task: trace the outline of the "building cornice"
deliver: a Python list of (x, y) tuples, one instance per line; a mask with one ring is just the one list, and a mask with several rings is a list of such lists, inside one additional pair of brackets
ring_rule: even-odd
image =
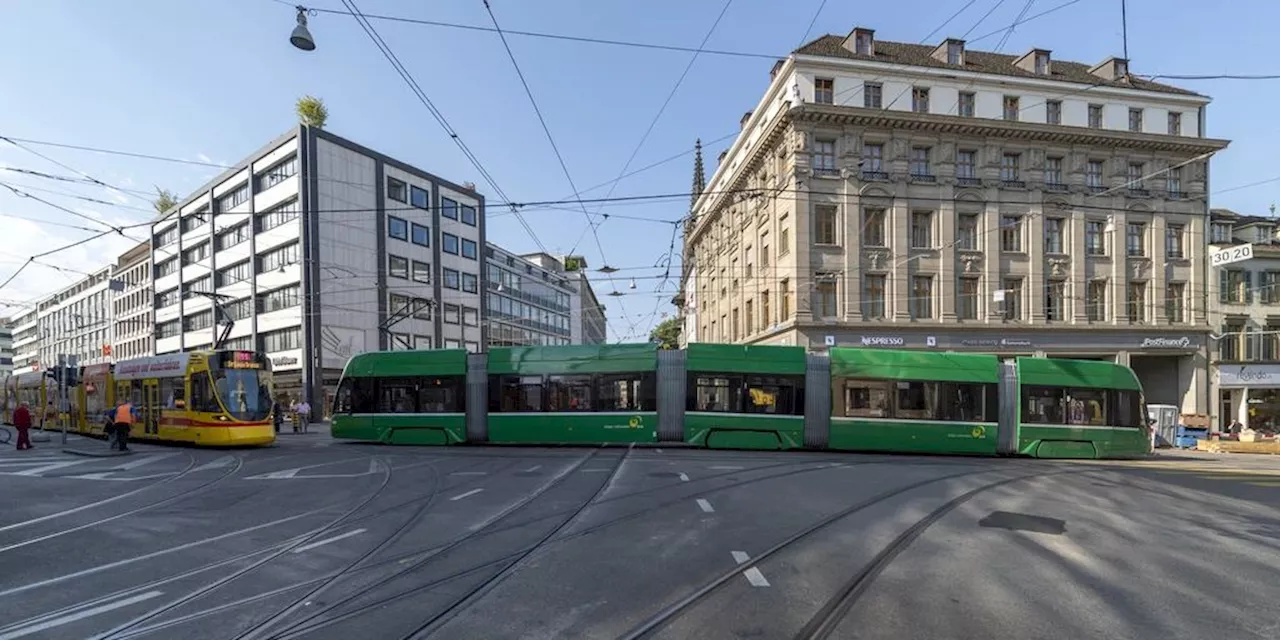
[(847, 106), (805, 104), (791, 109), (790, 116), (795, 122), (884, 128), (952, 135), (1005, 138), (1018, 141), (1030, 141), (1066, 145), (1085, 145), (1146, 151), (1198, 155), (1223, 150), (1231, 143), (1227, 140), (1110, 130), (1026, 122), (984, 119), (970, 117), (893, 111)]
[[(692, 212), (694, 225), (688, 232), (685, 242), (685, 247), (696, 243), (707, 227), (706, 221), (715, 215), (705, 215), (700, 212), (714, 213), (725, 205), (726, 197), (736, 195), (744, 186), (748, 177), (781, 140), (790, 127), (795, 109), (783, 111), (774, 119), (766, 133), (759, 138), (749, 158), (739, 164), (730, 180), (722, 187), (716, 187), (698, 199), (698, 207)], [(716, 184), (714, 179), (707, 184)], [(726, 156), (726, 162), (733, 156)]]

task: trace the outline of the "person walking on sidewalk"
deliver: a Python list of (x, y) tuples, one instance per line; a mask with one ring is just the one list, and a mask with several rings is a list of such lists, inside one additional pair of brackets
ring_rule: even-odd
[(128, 451), (127, 442), (130, 429), (136, 418), (134, 407), (131, 402), (126, 400), (118, 405), (112, 418), (114, 437), (111, 444), (111, 449), (123, 451)]
[(309, 425), (309, 421), (311, 410), (310, 404), (304, 399), (297, 404), (297, 415), (299, 424), (303, 433), (307, 433), (307, 429)]
[(32, 426), (32, 417), (27, 402), (22, 402), (14, 412), (13, 417), (13, 423), (18, 432), (16, 450), (25, 450), (33, 448), (29, 436), (29, 431)]

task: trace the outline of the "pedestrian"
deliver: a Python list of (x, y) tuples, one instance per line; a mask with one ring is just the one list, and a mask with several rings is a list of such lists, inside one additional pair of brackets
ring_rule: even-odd
[(111, 446), (112, 450), (128, 451), (127, 442), (130, 429), (136, 418), (136, 415), (133, 404), (129, 401), (125, 400), (118, 405), (112, 418), (114, 437)]
[(299, 404), (297, 409), (299, 422), (303, 433), (306, 433), (309, 425), (309, 420), (311, 409), (310, 405), (304, 398)]
[(272, 409), (274, 432), (279, 434), (283, 419), (282, 412), (283, 409), (277, 400), (272, 400)]
[(16, 450), (28, 450), (33, 448), (29, 436), (29, 431), (32, 426), (32, 417), (27, 402), (23, 401), (14, 412), (13, 417), (13, 423), (18, 433)]

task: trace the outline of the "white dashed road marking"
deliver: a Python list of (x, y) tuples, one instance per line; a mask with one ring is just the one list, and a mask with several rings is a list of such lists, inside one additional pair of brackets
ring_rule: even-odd
[(705, 499), (698, 498), (696, 502), (702, 510), (707, 513), (711, 513), (715, 511), (712, 505)]
[(363, 533), (367, 529), (360, 528), (334, 537), (305, 545), (294, 550), (292, 553), (300, 553), (350, 537)]
[(15, 630), (0, 634), (0, 640), (10, 640), (34, 634), (114, 610), (130, 606), (163, 595), (162, 591), (149, 591), (135, 596), (79, 611), (73, 613), (15, 629)]
[[(752, 586), (757, 587), (768, 587), (770, 584), (757, 567), (753, 566), (745, 570), (743, 574)], [(732, 551), (731, 553), (736, 563), (740, 565), (747, 563), (751, 558), (746, 552), (740, 551)]]
[(538, 470), (543, 466), (541, 465), (535, 465), (523, 471), (525, 473), (529, 473), (534, 472)]
[(479, 493), (483, 491), (483, 489), (477, 488), (452, 497), (449, 499), (452, 501), (456, 501)]
[(455, 476), (480, 476), (487, 475), (488, 472), (480, 471), (461, 471), (449, 474)]
[(689, 482), (690, 480), (689, 476), (685, 473), (681, 473), (680, 472), (679, 477), (682, 482)]
[(741, 470), (745, 468), (741, 466), (710, 466), (709, 469), (714, 470)]
[(746, 552), (740, 551), (732, 551), (731, 553), (734, 558), (735, 562), (740, 565), (745, 563), (749, 561), (750, 557)]

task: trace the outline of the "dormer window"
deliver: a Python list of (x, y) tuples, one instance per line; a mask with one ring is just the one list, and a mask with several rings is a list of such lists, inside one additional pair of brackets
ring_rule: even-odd
[(1210, 242), (1215, 244), (1224, 243), (1230, 243), (1232, 240), (1232, 226), (1227, 223), (1215, 223), (1211, 223), (1211, 238)]
[(1128, 74), (1127, 60), (1120, 59), (1116, 59), (1114, 65), (1114, 74), (1117, 79), (1126, 78)]
[(954, 65), (963, 65), (963, 44), (956, 42), (949, 42), (947, 45), (947, 63)]
[(1090, 73), (1106, 80), (1115, 81), (1126, 79), (1128, 75), (1128, 60), (1123, 58), (1111, 57), (1101, 63), (1090, 69)]
[(1050, 58), (1048, 52), (1037, 52), (1035, 55), (1035, 73), (1038, 75), (1048, 75)]
[(855, 54), (870, 56), (874, 55), (874, 49), (873, 47), (874, 41), (873, 37), (874, 31), (870, 29), (856, 28), (853, 33), (854, 37)]

